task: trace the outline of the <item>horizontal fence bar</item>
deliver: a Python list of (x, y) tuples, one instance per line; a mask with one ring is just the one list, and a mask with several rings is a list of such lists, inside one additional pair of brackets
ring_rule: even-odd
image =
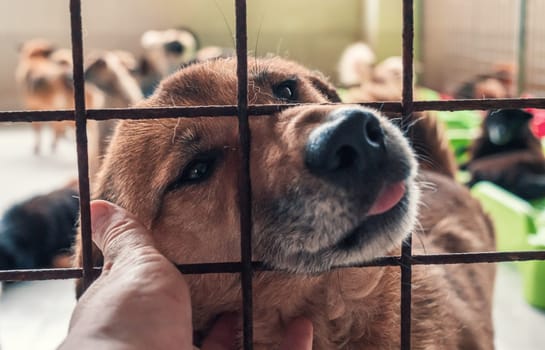
[(414, 101), (414, 111), (448, 111), (471, 110), (488, 110), (524, 108), (532, 108), (545, 109), (545, 98), (530, 98), (526, 99), (516, 98), (511, 99), (492, 99), (474, 100), (470, 99), (464, 100), (427, 101)]
[(537, 260), (545, 260), (545, 251), (528, 251), (526, 252), (492, 252), (470, 253), (439, 254), (435, 255), (413, 255), (411, 264), (416, 265), (456, 264), (492, 263), (501, 262), (528, 261)]
[[(410, 264), (415, 265), (467, 264), (484, 263), (510, 262), (525, 261), (545, 261), (545, 251), (514, 251), (510, 252), (486, 252), (464, 253), (436, 254), (414, 255), (411, 257)], [(66, 269), (12, 270), (0, 271), (0, 281), (24, 281), (54, 279), (73, 279), (82, 277), (82, 268), (68, 268)], [(239, 262), (222, 262), (219, 263), (185, 264), (177, 266), (180, 271), (185, 274), (235, 273), (240, 273), (243, 265)], [(401, 256), (383, 256), (369, 262), (344, 266), (337, 266), (332, 269), (390, 266), (399, 266), (401, 263)], [(255, 271), (276, 271), (262, 262), (252, 262), (252, 269)], [(94, 271), (98, 274), (101, 270), (101, 267), (94, 267)]]
[[(118, 119), (151, 119), (174, 118), (208, 117), (219, 116), (232, 116), (234, 117), (238, 115), (238, 108), (234, 105), (228, 106), (203, 106), (181, 107), (141, 108), (96, 109), (91, 109), (87, 110), (87, 119), (99, 120)], [(16, 111), (0, 112), (0, 122), (22, 122), (45, 121), (53, 121), (74, 120), (73, 111), (67, 110), (62, 110), (58, 111)], [(248, 107), (248, 115), (265, 115), (277, 113), (288, 108), (304, 105), (336, 105), (331, 103), (324, 104), (290, 104), (268, 105), (254, 105)], [(380, 103), (366, 104), (366, 106), (382, 110), (386, 112), (398, 112), (401, 110), (400, 103), (394, 102)]]
[[(86, 110), (87, 119), (99, 120), (118, 119), (151, 119), (226, 116), (236, 116), (238, 112), (236, 105), (228, 106), (201, 106), (179, 107), (143, 108), (97, 109)], [(545, 109), (545, 98), (531, 98), (527, 99), (503, 99), (469, 100), (425, 101), (414, 101), (414, 111), (447, 111), (470, 110), (482, 110), (508, 108), (538, 108)], [(74, 110), (59, 110), (57, 111), (6, 111), (0, 112), (0, 122), (36, 122), (74, 120)], [(289, 104), (267, 105), (249, 105), (248, 110), (248, 115), (264, 115), (276, 113), (286, 109), (298, 106), (345, 105), (341, 103), (329, 103), (325, 104)], [(389, 102), (360, 103), (359, 105), (365, 106), (389, 113), (402, 113), (402, 102)]]
[(0, 271), (0, 281), (32, 281), (43, 280), (66, 279), (70, 279), (81, 278), (83, 275), (83, 270), (80, 268), (57, 268), (53, 269), (43, 269), (21, 270), (12, 270)]
[(67, 121), (69, 120), (74, 121), (74, 110), (51, 110), (49, 111), (4, 111), (0, 112), (0, 123), (5, 122), (32, 122), (39, 121), (43, 122), (54, 121)]

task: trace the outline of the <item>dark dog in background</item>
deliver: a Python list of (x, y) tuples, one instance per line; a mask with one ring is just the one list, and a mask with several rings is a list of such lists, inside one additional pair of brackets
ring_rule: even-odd
[(533, 114), (517, 109), (507, 109), (489, 112), (483, 124), (481, 136), (475, 141), (470, 150), (470, 160), (467, 167), (472, 176), (469, 186), (479, 181), (490, 181), (527, 200), (545, 197), (545, 159), (540, 140), (535, 137), (530, 129), (529, 124)]
[(54, 267), (69, 267), (71, 263), (70, 254), (75, 235), (79, 209), (78, 192), (72, 186), (60, 189), (44, 195), (38, 195), (13, 206), (6, 211), (0, 221), (0, 269), (4, 270), (21, 269), (32, 269)]

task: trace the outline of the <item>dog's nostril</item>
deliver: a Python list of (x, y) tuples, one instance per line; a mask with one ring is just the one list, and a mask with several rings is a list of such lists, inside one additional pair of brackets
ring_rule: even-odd
[(336, 151), (337, 159), (338, 163), (335, 168), (337, 170), (348, 169), (352, 167), (355, 163), (358, 156), (357, 151), (352, 147), (347, 145), (343, 145)]
[(370, 145), (375, 146), (373, 147), (378, 147), (383, 143), (384, 137), (384, 132), (378, 120), (374, 119), (371, 119), (366, 123), (365, 128), (365, 134), (366, 138)]

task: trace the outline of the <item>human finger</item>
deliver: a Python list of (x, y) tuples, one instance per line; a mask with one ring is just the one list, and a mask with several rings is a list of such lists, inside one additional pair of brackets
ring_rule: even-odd
[(153, 241), (149, 232), (138, 220), (136, 217), (124, 209), (107, 201), (99, 200), (91, 202), (91, 219), (93, 240), (101, 251), (106, 261), (112, 262), (115, 260), (125, 256), (130, 258), (138, 248), (147, 247), (153, 249)]

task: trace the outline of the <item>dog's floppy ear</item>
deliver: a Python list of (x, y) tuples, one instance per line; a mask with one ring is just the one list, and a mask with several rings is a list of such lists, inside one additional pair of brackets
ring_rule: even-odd
[(336, 103), (340, 103), (341, 100), (334, 86), (330, 83), (327, 80), (322, 74), (318, 72), (313, 72), (315, 73), (308, 77), (311, 83), (323, 96), (327, 98), (329, 102)]

